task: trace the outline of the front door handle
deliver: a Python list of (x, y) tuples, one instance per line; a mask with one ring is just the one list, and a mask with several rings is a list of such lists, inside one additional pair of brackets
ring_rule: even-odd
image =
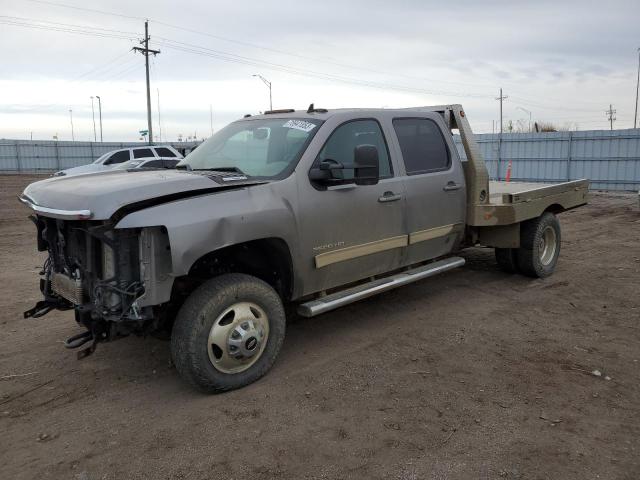
[(460, 185), (452, 181), (449, 181), (443, 188), (444, 191), (452, 191), (460, 189), (461, 187)]
[(386, 191), (383, 195), (378, 198), (378, 201), (382, 203), (397, 201), (401, 199), (403, 195), (397, 194), (396, 194), (390, 191)]

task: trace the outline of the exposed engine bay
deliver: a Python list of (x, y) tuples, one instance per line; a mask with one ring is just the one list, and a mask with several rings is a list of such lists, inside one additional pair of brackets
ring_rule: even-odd
[(45, 299), (25, 313), (25, 317), (39, 317), (54, 309), (65, 310), (74, 309), (76, 321), (87, 328), (86, 332), (68, 339), (64, 346), (75, 348), (91, 341), (91, 347), (78, 355), (83, 356), (92, 352), (97, 342), (110, 340), (133, 333), (143, 334), (158, 327), (152, 306), (144, 306), (145, 276), (155, 272), (148, 272), (154, 243), (149, 241), (149, 235), (164, 239), (164, 249), (169, 249), (166, 234), (161, 227), (153, 229), (114, 229), (111, 222), (81, 220), (73, 221), (37, 216), (30, 217), (37, 226), (38, 250), (49, 252), (41, 273), (40, 287)]

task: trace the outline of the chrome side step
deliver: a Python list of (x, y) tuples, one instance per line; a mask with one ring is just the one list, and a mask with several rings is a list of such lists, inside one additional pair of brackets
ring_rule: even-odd
[(297, 310), (298, 314), (305, 317), (312, 317), (395, 288), (454, 269), (465, 264), (465, 259), (458, 257), (451, 257), (400, 273), (341, 291), (300, 304)]

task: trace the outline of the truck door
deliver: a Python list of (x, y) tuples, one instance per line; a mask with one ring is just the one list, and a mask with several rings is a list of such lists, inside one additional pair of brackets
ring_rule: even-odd
[(445, 255), (451, 252), (464, 234), (466, 207), (466, 190), (463, 170), (454, 144), (441, 118), (436, 114), (422, 113), (420, 117), (393, 118), (392, 123), (405, 172), (404, 179), (406, 195), (406, 217), (409, 242), (405, 264), (411, 264)]
[(408, 239), (404, 226), (404, 188), (402, 179), (396, 176), (384, 134), (377, 119), (365, 118), (345, 121), (334, 128), (317, 153), (313, 165), (325, 160), (339, 162), (345, 165), (353, 165), (354, 148), (359, 145), (373, 145), (377, 147), (379, 159), (380, 181), (375, 185), (356, 185), (353, 181), (354, 169), (335, 170), (333, 177), (339, 180), (331, 185), (318, 185), (303, 174), (299, 176), (300, 207), (299, 228), (305, 275), (305, 292), (309, 293), (327, 289), (370, 277), (400, 267)]

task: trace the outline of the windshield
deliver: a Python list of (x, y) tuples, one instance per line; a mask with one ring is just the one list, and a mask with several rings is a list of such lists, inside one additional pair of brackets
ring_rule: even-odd
[(188, 166), (195, 170), (235, 169), (244, 174), (254, 177), (275, 177), (281, 174), (296, 163), (322, 122), (314, 119), (284, 119), (267, 119), (245, 120), (232, 123), (212, 136), (178, 164), (178, 166)]

